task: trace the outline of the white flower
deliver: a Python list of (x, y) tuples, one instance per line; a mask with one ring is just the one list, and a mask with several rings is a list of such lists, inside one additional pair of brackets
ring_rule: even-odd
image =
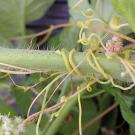
[(25, 132), (25, 129), (23, 124), (19, 124), (18, 127), (17, 127), (19, 132)]
[(2, 123), (2, 128), (6, 131), (4, 132), (8, 131), (6, 132), (11, 132), (13, 130), (13, 126), (12, 121), (8, 116), (3, 116), (2, 121), (3, 125)]
[(7, 131), (5, 131), (5, 135), (11, 135), (11, 132)]
[(16, 133), (24, 132), (25, 131), (24, 126), (22, 123), (23, 119), (20, 117), (16, 117), (13, 119), (12, 117), (12, 119), (7, 116), (4, 116), (0, 114), (0, 124), (1, 122), (0, 129), (0, 134), (1, 132), (5, 135), (10, 135)]
[(15, 117), (14, 122), (17, 124), (19, 124), (24, 120), (20, 117)]

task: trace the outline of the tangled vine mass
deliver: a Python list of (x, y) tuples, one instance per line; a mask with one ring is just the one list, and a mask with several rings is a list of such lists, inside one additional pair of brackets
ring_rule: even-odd
[[(88, 46), (88, 49), (85, 50), (86, 55), (85, 58), (89, 64), (89, 66), (93, 68), (96, 72), (97, 72), (102, 76), (97, 76), (96, 74), (92, 74), (89, 76), (89, 80), (90, 80), (87, 85), (87, 89), (89, 90), (94, 80), (95, 84), (97, 82), (102, 84), (106, 84), (110, 83), (115, 87), (119, 88), (122, 90), (129, 90), (135, 86), (135, 73), (134, 64), (135, 60), (131, 59), (132, 55), (135, 51), (134, 50), (134, 45), (128, 48), (124, 47), (123, 41), (122, 37), (125, 39), (125, 37), (120, 35), (116, 31), (115, 35), (111, 35), (111, 38), (107, 40), (103, 43), (103, 40), (110, 34), (105, 34), (102, 36), (98, 35), (95, 31), (95, 33), (91, 32), (93, 27), (96, 29), (95, 23), (97, 22), (103, 24), (107, 27), (112, 28), (112, 34), (114, 30), (117, 31), (121, 28), (128, 26), (128, 24), (121, 24), (120, 17), (116, 16), (114, 16), (108, 24), (103, 20), (96, 18), (96, 15), (92, 9), (88, 9), (84, 12), (85, 11), (80, 11), (85, 18), (85, 21), (81, 21), (76, 24), (80, 29), (78, 43), (80, 43), (83, 45)], [(100, 64), (96, 57), (97, 53), (101, 53), (105, 55), (107, 59), (115, 59), (119, 60), (121, 64), (125, 67), (125, 71), (124, 71), (120, 73), (123, 78), (128, 74), (131, 78), (133, 83), (131, 83), (128, 87), (124, 87), (119, 85), (115, 83), (113, 77), (107, 72), (106, 72)], [(75, 49), (72, 49), (68, 54), (67, 50), (63, 49), (61, 50), (57, 50), (56, 53), (61, 55), (63, 58), (66, 67), (69, 72), (69, 73), (76, 74), (80, 76), (86, 76), (79, 70), (79, 66), (75, 64), (73, 59), (75, 51)], [(79, 6), (83, 1), (80, 0), (74, 7), (75, 8), (79, 8)], [(102, 80), (107, 80), (105, 81)]]

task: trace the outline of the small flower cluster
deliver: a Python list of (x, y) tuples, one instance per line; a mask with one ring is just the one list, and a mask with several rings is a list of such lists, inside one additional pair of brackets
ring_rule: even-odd
[(122, 42), (121, 38), (117, 36), (113, 36), (111, 40), (108, 40), (105, 47), (106, 47), (106, 54), (110, 56), (111, 55), (115, 54), (119, 54), (121, 51), (122, 46)]
[(25, 126), (21, 124), (23, 120), (21, 117), (9, 118), (9, 116), (5, 115), (5, 116), (0, 114), (0, 135), (18, 135), (20, 132), (24, 132), (25, 131), (24, 127)]

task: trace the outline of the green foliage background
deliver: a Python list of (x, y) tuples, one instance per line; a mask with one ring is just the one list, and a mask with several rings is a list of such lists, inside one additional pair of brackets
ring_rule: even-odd
[[(0, 43), (2, 47), (8, 47), (13, 46), (9, 39), (18, 36), (23, 36), (29, 34), (29, 30), (25, 27), (27, 23), (38, 19), (42, 17), (44, 13), (48, 10), (51, 5), (53, 4), (54, 0), (0, 0)], [(82, 103), (83, 112), (82, 123), (84, 127), (88, 123), (99, 114), (111, 106), (113, 102), (117, 102), (120, 107), (120, 111), (123, 118), (130, 126), (130, 131), (119, 133), (122, 135), (126, 134), (135, 135), (135, 113), (133, 108), (135, 107), (135, 93), (133, 92), (126, 93), (109, 85), (104, 85), (102, 86), (97, 84), (93, 86), (92, 93), (85, 92), (81, 99)], [(94, 10), (98, 17), (102, 18), (108, 24), (112, 16), (118, 14), (124, 17), (129, 24), (133, 31), (135, 31), (135, 16), (134, 12), (135, 8), (135, 0), (112, 0), (112, 4), (110, 0), (90, 0), (92, 1), (85, 0), (83, 4), (80, 5), (80, 10), (84, 11), (89, 8), (91, 8)], [(27, 92), (20, 88), (14, 86), (7, 77), (0, 82), (0, 90), (1, 92), (5, 91), (14, 98), (16, 104), (19, 111), (14, 110), (12, 104), (11, 106), (7, 104), (1, 98), (0, 111), (1, 114), (7, 114), (10, 112), (12, 116), (19, 115), (24, 118), (26, 118), (28, 108), (32, 101), (33, 93), (30, 91)], [(57, 133), (63, 135), (70, 135), (74, 133), (78, 128), (78, 106), (76, 105), (77, 101), (73, 105), (68, 108), (67, 115), (63, 115), (63, 119), (60, 114), (59, 118), (55, 118), (53, 121), (49, 122), (50, 114), (43, 117), (40, 128), (42, 134), (46, 135), (50, 131), (55, 128), (55, 134)], [(58, 49), (65, 48), (69, 50), (75, 48), (80, 51), (87, 49), (77, 42), (78, 39), (79, 29), (73, 27), (71, 28), (64, 28), (60, 34), (53, 37), (48, 40), (48, 44), (50, 44), (49, 49), (56, 48)], [(101, 133), (101, 128), (105, 126), (108, 129), (115, 129), (120, 114), (116, 113), (119, 109), (117, 106), (117, 108), (101, 120), (99, 120), (89, 128), (84, 131), (84, 135), (97, 135)], [(73, 89), (73, 83), (76, 87), (79, 84), (80, 78), (75, 79), (71, 79), (63, 84), (62, 88), (60, 87), (58, 92), (56, 93), (51, 102), (50, 105), (59, 102), (59, 97), (63, 90), (66, 89), (63, 95), (67, 95), (69, 89)], [(68, 3), (70, 15), (69, 23), (75, 23), (84, 19), (83, 15), (81, 15), (79, 11), (72, 8), (77, 1), (78, 0), (68, 0)], [(27, 86), (38, 82), (40, 78), (48, 76), (44, 75), (35, 74), (28, 77), (24, 76), (18, 76), (23, 80), (18, 83), (23, 86)], [(27, 130), (24, 134), (25, 135), (35, 134), (35, 123), (28, 125)], [(51, 79), (42, 83), (35, 89), (39, 92), (51, 81)], [(33, 111), (39, 111), (42, 103), (43, 96), (41, 96), (38, 105), (37, 103)], [(17, 42), (19, 48), (24, 43), (30, 42), (26, 40), (22, 40)], [(95, 95), (101, 91), (103, 91), (103, 93), (93, 98), (84, 98), (88, 96)], [(57, 123), (57, 119), (60, 119), (61, 123), (56, 127), (52, 127)], [(105, 33), (102, 31), (93, 30), (101, 35)], [(54, 89), (59, 81), (51, 88)], [(97, 5), (94, 4), (98, 1)], [(130, 29), (129, 32), (133, 33)], [(67, 118), (69, 118), (69, 120), (64, 119)], [(125, 33), (125, 31), (122, 32)], [(66, 88), (63, 87), (66, 86)]]

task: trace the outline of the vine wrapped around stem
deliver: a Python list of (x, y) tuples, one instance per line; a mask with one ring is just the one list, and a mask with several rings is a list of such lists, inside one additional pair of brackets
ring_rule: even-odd
[[(1, 48), (0, 51), (0, 71), (8, 73), (8, 71), (11, 71), (10, 65), (11, 66), (13, 66), (12, 68), (12, 70), (14, 66), (14, 71), (13, 74), (16, 73), (16, 74), (22, 72), (22, 69), (25, 69), (29, 71), (30, 72), (26, 72), (26, 74), (30, 73), (54, 71), (57, 71), (68, 72), (67, 67), (66, 69), (65, 63), (62, 56), (58, 54), (54, 51), (44, 51), (34, 50), (14, 49), (9, 49)], [(132, 82), (132, 80), (128, 74), (126, 76), (122, 77), (120, 73), (125, 72), (125, 68), (121, 62), (117, 59), (112, 59), (114, 58), (109, 59), (103, 54), (96, 54), (96, 57), (99, 62), (99, 63), (107, 73), (108, 73), (113, 77), (111, 78), (117, 79), (121, 81), (128, 81)], [(96, 74), (97, 76), (101, 76), (100, 73), (96, 72), (92, 67), (91, 68), (87, 60), (86, 58), (85, 60), (86, 55), (85, 51), (84, 53), (76, 52), (74, 55), (74, 61), (75, 65), (78, 65), (82, 60), (82, 62), (79, 67), (80, 71), (85, 74), (86, 77), (92, 73)], [(20, 68), (19, 72), (18, 70), (16, 72), (16, 68), (19, 69)], [(6, 63), (6, 66), (2, 66), (5, 65)]]

